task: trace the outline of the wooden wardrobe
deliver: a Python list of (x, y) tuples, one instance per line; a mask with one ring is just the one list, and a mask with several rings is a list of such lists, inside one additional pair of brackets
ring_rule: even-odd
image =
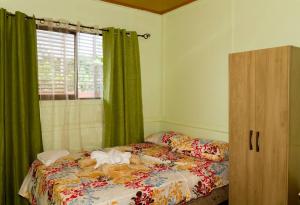
[(230, 145), (230, 170), (229, 205), (300, 205), (300, 201), (298, 194), (300, 191), (300, 48), (289, 46), (266, 49), (230, 54), (230, 69), (229, 73), (230, 79), (230, 135), (229, 139)]

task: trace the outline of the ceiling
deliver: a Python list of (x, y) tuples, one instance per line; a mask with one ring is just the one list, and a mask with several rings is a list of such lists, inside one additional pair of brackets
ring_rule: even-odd
[(101, 0), (107, 2), (121, 5), (133, 8), (149, 11), (154, 13), (163, 14), (170, 11), (175, 9), (192, 2), (196, 0)]

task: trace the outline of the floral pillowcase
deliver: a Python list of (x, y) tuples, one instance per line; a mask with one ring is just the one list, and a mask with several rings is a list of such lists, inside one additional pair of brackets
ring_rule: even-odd
[(228, 160), (229, 151), (229, 147), (228, 143), (224, 142), (211, 140), (201, 139), (192, 139), (185, 141), (185, 142), (172, 147), (172, 150), (178, 152), (182, 153), (186, 155), (198, 158), (202, 158), (207, 159), (213, 161), (221, 161)]
[(181, 140), (187, 140), (192, 138), (187, 138), (182, 134), (178, 132), (172, 131), (163, 131), (165, 132), (161, 132), (154, 134), (153, 134), (146, 138), (145, 142), (149, 142), (163, 146), (171, 146), (171, 144)]
[(228, 160), (229, 145), (225, 142), (210, 140), (195, 138), (190, 137), (180, 133), (172, 131), (165, 131), (167, 132), (162, 132), (154, 134), (148, 137), (146, 141), (164, 146), (168, 146), (174, 151), (190, 156), (198, 158), (202, 158), (207, 159), (213, 161), (221, 161)]

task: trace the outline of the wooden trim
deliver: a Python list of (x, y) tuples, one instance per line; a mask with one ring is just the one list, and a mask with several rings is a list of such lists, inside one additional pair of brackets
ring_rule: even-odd
[(246, 52), (254, 52), (268, 50), (266, 51), (273, 49), (277, 49), (285, 47), (294, 47), (291, 45), (282, 45), (284, 46), (279, 46), (268, 48), (261, 48), (252, 50), (248, 50), (235, 52), (229, 53), (229, 55), (242, 54)]
[(146, 11), (158, 14), (163, 14), (160, 12), (152, 9), (148, 9), (143, 7), (131, 5), (126, 3), (120, 2), (113, 0), (101, 0), (105, 2), (119, 5), (132, 8)]
[(49, 100), (73, 100), (77, 99), (74, 97), (76, 96), (71, 94), (69, 95), (57, 94), (51, 95), (43, 94), (39, 94), (40, 101)]
[(142, 7), (143, 6), (137, 6), (121, 2), (114, 0), (101, 0), (108, 3), (111, 3), (132, 8), (141, 10), (150, 12), (154, 13), (159, 14), (161, 15), (176, 9), (192, 2), (197, 1), (195, 0), (189, 0), (186, 2), (184, 2), (178, 5), (172, 7), (168, 9), (161, 10), (159, 11), (154, 9)]
[(190, 0), (186, 2), (184, 2), (176, 6), (172, 7), (168, 9), (163, 10), (160, 14), (164, 14), (171, 11), (181, 7), (185, 5), (189, 4), (197, 0)]
[(58, 100), (95, 100), (93, 99), (97, 100), (101, 100), (102, 99), (101, 97), (89, 98), (81, 98), (77, 97), (74, 95), (55, 94), (53, 95), (39, 94), (39, 97), (40, 101)]
[(289, 99), (290, 99), (289, 103), (290, 107), (289, 114), (289, 125), (290, 123), (289, 132), (290, 137), (289, 142), (289, 156), (288, 167), (289, 171), (288, 182), (288, 204), (295, 204), (300, 205), (300, 194), (298, 195), (300, 191), (300, 177), (299, 173), (300, 165), (300, 137), (299, 139), (300, 131), (299, 125), (300, 121), (300, 95), (299, 91), (300, 81), (300, 72), (299, 68), (300, 64), (300, 48), (292, 47), (290, 51), (291, 52), (290, 69), (290, 73), (289, 78), (290, 76)]

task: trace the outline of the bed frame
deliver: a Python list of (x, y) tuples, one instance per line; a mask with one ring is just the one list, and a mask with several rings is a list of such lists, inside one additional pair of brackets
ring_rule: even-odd
[[(228, 185), (214, 190), (211, 194), (205, 197), (200, 197), (202, 198), (195, 199), (191, 201), (184, 205), (219, 205), (228, 200), (228, 195), (229, 187)], [(183, 205), (185, 204), (180, 204)]]

